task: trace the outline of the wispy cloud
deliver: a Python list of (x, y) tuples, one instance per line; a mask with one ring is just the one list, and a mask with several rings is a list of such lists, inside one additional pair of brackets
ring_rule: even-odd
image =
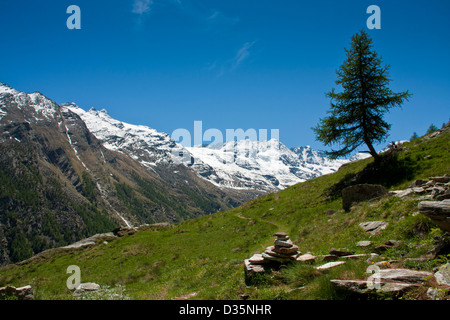
[(255, 43), (255, 41), (251, 41), (253, 42), (246, 42), (238, 51), (233, 61), (232, 68), (230, 69), (234, 70), (240, 65), (241, 65), (243, 61), (247, 59), (250, 55), (250, 49)]
[(210, 14), (205, 16), (204, 21), (211, 24), (229, 25), (233, 25), (239, 22), (241, 20), (237, 17), (234, 17), (228, 16), (221, 12), (215, 9), (214, 9), (210, 11)]
[(133, 13), (141, 15), (147, 13), (149, 13), (151, 9), (151, 4), (152, 6), (153, 2), (152, 0), (135, 0), (133, 4), (132, 14)]
[(215, 74), (216, 77), (220, 77), (226, 74), (234, 71), (240, 66), (251, 56), (251, 48), (255, 45), (256, 41), (252, 41), (250, 42), (246, 42), (238, 49), (233, 58), (231, 58), (223, 62), (217, 61), (208, 64), (207, 68), (208, 72)]

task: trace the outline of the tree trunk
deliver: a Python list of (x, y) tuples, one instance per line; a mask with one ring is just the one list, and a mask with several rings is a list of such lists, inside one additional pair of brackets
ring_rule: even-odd
[(369, 149), (371, 155), (374, 159), (375, 163), (378, 163), (380, 159), (380, 157), (378, 153), (376, 151), (372, 145), (369, 141), (365, 141), (365, 142)]

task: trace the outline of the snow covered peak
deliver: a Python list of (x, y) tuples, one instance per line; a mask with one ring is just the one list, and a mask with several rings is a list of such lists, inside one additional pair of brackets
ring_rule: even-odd
[(276, 139), (266, 141), (253, 141), (249, 140), (231, 141), (222, 144), (209, 147), (192, 147), (187, 149), (193, 155), (194, 160), (199, 159), (214, 170), (206, 171), (201, 164), (194, 163), (192, 167), (206, 179), (215, 184), (223, 187), (272, 191), (282, 189), (292, 185), (318, 176), (336, 171), (347, 160), (340, 160), (332, 161), (321, 156), (319, 152), (313, 150), (309, 147), (303, 147), (295, 148), (296, 152), (288, 148)]
[(0, 84), (0, 110), (3, 115), (2, 118), (11, 111), (16, 108), (20, 109), (23, 120), (33, 124), (41, 121), (56, 121), (60, 118), (59, 107), (55, 102), (49, 99), (39, 92), (27, 93), (21, 92), (10, 87), (4, 84)]
[(150, 127), (139, 125), (128, 124), (112, 118), (104, 109), (100, 111), (93, 108), (86, 111), (75, 105), (65, 104), (61, 106), (75, 113), (83, 120), (92, 134), (102, 141), (104, 146), (110, 150), (117, 151), (124, 153), (148, 167), (153, 166), (162, 161), (169, 162), (173, 160), (171, 154), (172, 149), (176, 144), (166, 133), (161, 133)]
[(17, 94), (20, 92), (16, 90), (7, 85), (0, 82), (0, 95), (3, 95), (8, 93), (13, 94)]

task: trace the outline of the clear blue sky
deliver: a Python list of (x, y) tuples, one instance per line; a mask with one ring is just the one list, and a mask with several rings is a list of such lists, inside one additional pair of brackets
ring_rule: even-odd
[[(329, 101), (323, 94), (335, 86), (336, 70), (345, 59), (344, 48), (349, 46), (351, 36), (364, 28), (374, 40), (374, 48), (391, 67), (392, 89), (397, 92), (408, 90), (415, 95), (402, 108), (392, 110), (387, 119), (392, 125), (389, 140), (409, 139), (413, 132), (423, 135), (432, 122), (439, 127), (450, 119), (450, 1), (436, 0), (382, 1), (378, 0), (318, 1), (287, 0), (283, 1), (249, 0), (123, 0), (117, 1), (57, 0), (0, 0), (1, 43), (0, 48), (0, 81), (25, 92), (40, 91), (57, 102), (74, 102), (83, 108), (106, 108), (113, 117), (129, 123), (146, 125), (170, 134), (177, 128), (193, 129), (195, 119), (203, 121), (203, 129), (216, 128), (225, 133), (225, 129), (280, 129), (280, 141), (290, 147), (310, 145), (317, 149), (326, 149), (315, 138), (312, 129), (329, 108)], [(381, 8), (381, 30), (367, 30), (367, 7), (373, 3)], [(81, 30), (68, 30), (66, 8), (73, 3), (81, 8)]]

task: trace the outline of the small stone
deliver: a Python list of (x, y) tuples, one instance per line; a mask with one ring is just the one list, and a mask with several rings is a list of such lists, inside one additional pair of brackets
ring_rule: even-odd
[(316, 258), (317, 257), (310, 254), (306, 253), (308, 254), (304, 254), (297, 257), (296, 260), (302, 262), (314, 262)]
[(264, 264), (268, 262), (268, 261), (263, 258), (261, 254), (255, 254), (250, 258), (248, 259), (251, 264), (259, 265), (260, 264)]
[(361, 247), (367, 247), (371, 245), (373, 243), (370, 241), (359, 241), (356, 245), (356, 246)]
[(287, 236), (288, 235), (284, 232), (278, 232), (274, 234), (274, 236), (283, 238)]
[(275, 251), (275, 247), (273, 246), (267, 248), (266, 249), (264, 253), (269, 255), (275, 257), (286, 259), (290, 259), (292, 255), (293, 254), (285, 254)]
[(245, 270), (245, 274), (249, 277), (250, 277), (256, 273), (261, 273), (265, 272), (265, 270), (263, 266), (259, 265), (255, 265), (250, 263), (249, 259), (245, 259), (244, 262)]
[(288, 248), (286, 247), (274, 246), (272, 250), (272, 251), (276, 251), (275, 252), (287, 255), (292, 255), (298, 253), (298, 246), (294, 245), (293, 246)]
[(293, 260), (293, 258), (289, 257), (281, 257), (275, 256), (270, 254), (270, 256), (267, 252), (263, 252), (265, 253), (262, 253), (263, 258), (267, 260), (274, 261), (281, 263), (286, 263)]
[(329, 254), (338, 256), (339, 257), (351, 255), (355, 254), (354, 253), (354, 252), (338, 250), (339, 249), (332, 248), (329, 252)]
[(100, 290), (100, 285), (99, 285), (95, 283), (80, 283), (76, 289), (73, 294), (75, 295), (79, 295), (86, 291), (91, 292)]
[(290, 239), (286, 240), (281, 240), (277, 239), (274, 241), (274, 245), (277, 246), (281, 247), (285, 247), (289, 248), (293, 246), (293, 242)]
[(367, 232), (373, 235), (384, 229), (388, 226), (388, 223), (384, 221), (371, 221), (369, 222), (364, 222), (359, 224), (359, 226), (365, 230)]
[(329, 262), (323, 265), (316, 267), (317, 270), (327, 270), (334, 267), (341, 265), (345, 263), (345, 261), (337, 261), (333, 262)]

